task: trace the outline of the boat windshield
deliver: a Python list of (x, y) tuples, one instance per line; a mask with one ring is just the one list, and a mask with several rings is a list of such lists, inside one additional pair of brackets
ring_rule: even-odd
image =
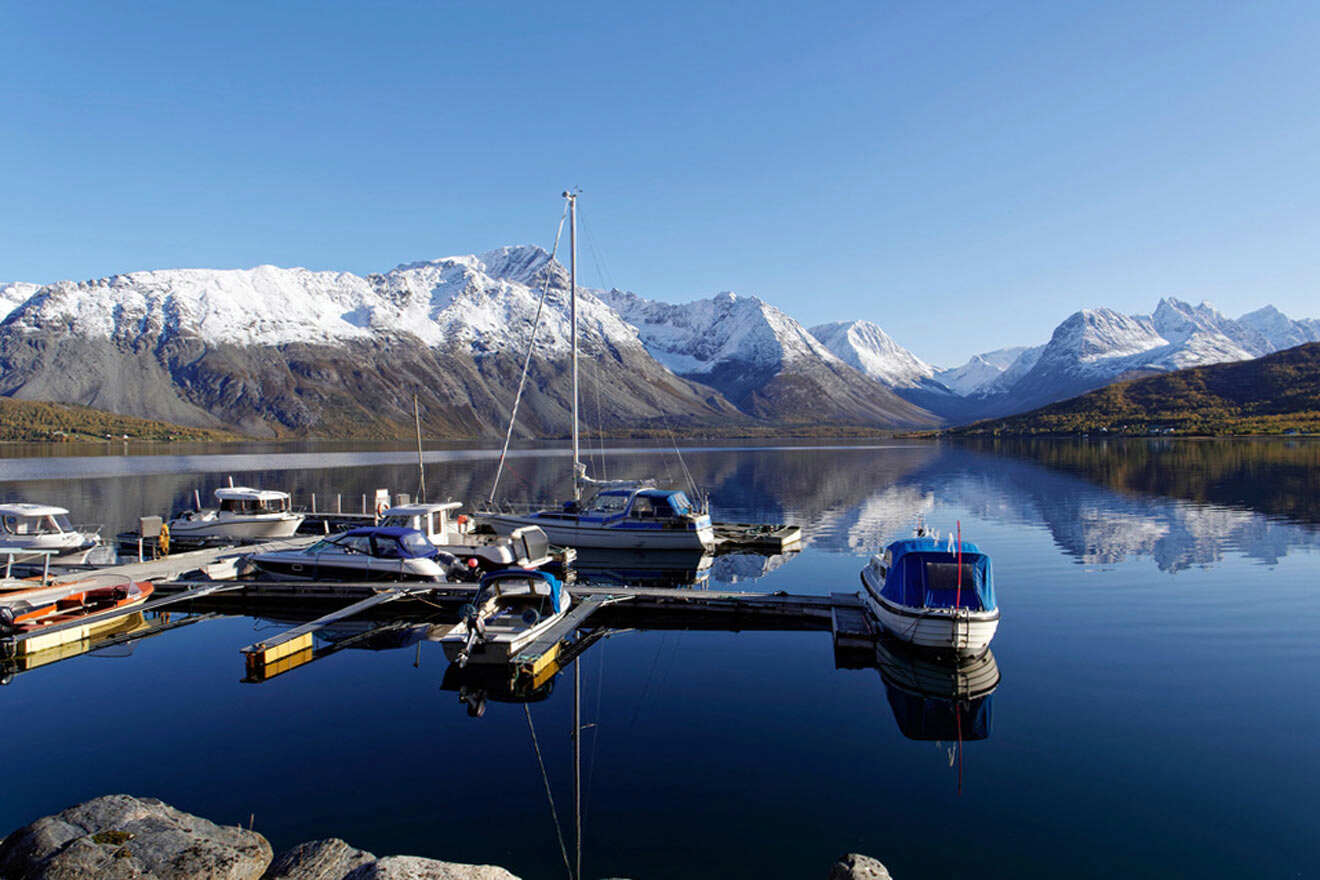
[(386, 514), (380, 519), (379, 526), (386, 527), (416, 528), (417, 524), (417, 517), (413, 515), (396, 514), (392, 515)]
[(409, 556), (423, 556), (434, 552), (434, 549), (422, 534), (414, 531), (403, 535), (399, 538), (399, 542)]

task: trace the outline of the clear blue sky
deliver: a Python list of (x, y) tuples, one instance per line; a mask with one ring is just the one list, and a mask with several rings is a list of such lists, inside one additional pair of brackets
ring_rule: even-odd
[[(520, 243), (550, 244), (564, 186), (581, 186), (587, 230), (604, 263), (604, 281), (676, 302), (728, 289), (761, 296), (804, 322), (872, 318), (923, 358), (948, 366), (986, 348), (1043, 341), (1058, 320), (1085, 304), (1148, 312), (1162, 295), (1210, 300), (1232, 315), (1272, 302), (1293, 316), (1320, 316), (1320, 8), (1314, 3), (768, 3), (343, 3), (321, 2), (5, 3), (0, 8), (0, 280), (48, 281), (177, 266), (238, 267), (267, 263), (367, 273), (409, 261)], [(602, 281), (587, 250), (582, 251), (586, 282)]]

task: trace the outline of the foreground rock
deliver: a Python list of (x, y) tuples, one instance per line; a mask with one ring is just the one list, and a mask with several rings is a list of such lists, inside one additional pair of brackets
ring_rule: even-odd
[(839, 858), (832, 867), (829, 876), (829, 880), (892, 880), (890, 873), (882, 863), (871, 857), (855, 853), (849, 853)]
[(341, 880), (359, 866), (376, 861), (376, 857), (371, 853), (357, 849), (336, 838), (303, 843), (282, 853), (273, 861), (262, 880)]
[(349, 873), (343, 880), (520, 880), (517, 876), (502, 868), (494, 866), (457, 864), (423, 858), (404, 856), (389, 856), (364, 865)]
[(70, 878), (173, 880), (258, 880), (272, 859), (272, 847), (262, 835), (238, 827), (222, 826), (180, 811), (156, 799), (112, 794), (69, 808), (53, 816), (44, 817), (10, 834), (0, 846), (0, 876), (9, 880), (64, 880)]

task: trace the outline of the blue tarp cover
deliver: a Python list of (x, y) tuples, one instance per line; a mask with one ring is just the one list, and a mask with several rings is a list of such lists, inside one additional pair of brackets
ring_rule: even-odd
[(958, 562), (957, 545), (953, 544), (955, 552), (949, 552), (950, 542), (941, 542), (931, 538), (913, 538), (889, 544), (890, 564), (881, 596), (896, 604), (917, 608), (952, 608), (956, 602), (961, 609), (995, 611), (996, 604), (990, 558), (971, 542), (962, 541), (962, 576), (961, 597), (958, 596)]

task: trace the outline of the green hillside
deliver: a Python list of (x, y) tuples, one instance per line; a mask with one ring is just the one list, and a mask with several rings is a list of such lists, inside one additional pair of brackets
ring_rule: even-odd
[(1080, 396), (1019, 415), (975, 423), (948, 431), (958, 436), (1102, 433), (1125, 435), (1169, 434), (1194, 435), (1320, 433), (1320, 343), (1310, 343), (1253, 360), (1199, 367), (1114, 384)]
[(169, 423), (126, 416), (88, 407), (0, 397), (0, 441), (71, 441), (104, 440), (108, 434), (117, 438), (160, 440), (241, 440), (240, 435), (226, 431), (186, 427)]

